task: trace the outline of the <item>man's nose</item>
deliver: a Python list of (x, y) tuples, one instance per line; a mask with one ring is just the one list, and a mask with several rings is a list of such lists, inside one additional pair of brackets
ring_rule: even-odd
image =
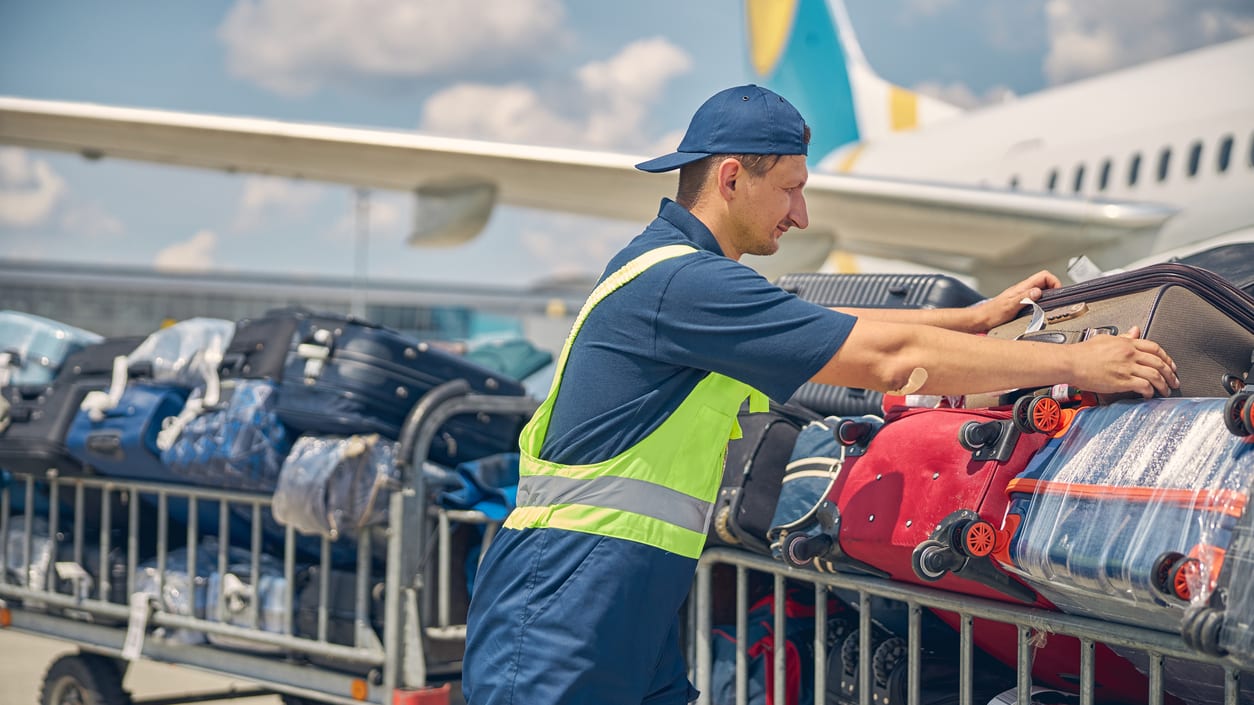
[(792, 206), (789, 213), (789, 218), (798, 229), (805, 229), (808, 225), (808, 213), (804, 194), (799, 192), (794, 198)]

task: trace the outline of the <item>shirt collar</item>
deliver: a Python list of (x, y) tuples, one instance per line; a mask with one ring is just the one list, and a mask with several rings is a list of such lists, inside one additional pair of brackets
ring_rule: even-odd
[(685, 208), (669, 198), (663, 198), (659, 207), (658, 218), (664, 220), (677, 229), (698, 248), (721, 255), (725, 254), (708, 227)]

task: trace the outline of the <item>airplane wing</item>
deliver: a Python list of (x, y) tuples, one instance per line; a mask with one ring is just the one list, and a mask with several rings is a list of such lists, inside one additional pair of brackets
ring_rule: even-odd
[[(0, 143), (78, 153), (92, 159), (108, 157), (347, 184), (359, 187), (410, 191), (417, 195), (416, 242), (455, 243), (477, 235), (494, 203), (642, 222), (653, 218), (661, 196), (674, 194), (676, 175), (645, 174), (632, 168), (641, 156), (435, 137), (412, 132), (348, 127), (0, 96)], [(815, 173), (806, 188), (811, 227), (783, 238), (778, 255), (751, 262), (768, 277), (819, 267), (833, 248), (914, 262), (961, 273), (1008, 281), (1079, 254), (1131, 239), (1149, 238), (1175, 211), (1155, 204), (1087, 200), (953, 185)]]

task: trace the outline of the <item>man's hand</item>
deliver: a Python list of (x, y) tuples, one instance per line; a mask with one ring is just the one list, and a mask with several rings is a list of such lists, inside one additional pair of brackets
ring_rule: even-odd
[(1039, 300), (1043, 290), (1060, 287), (1061, 283), (1057, 277), (1048, 271), (1043, 270), (1010, 287), (1001, 293), (975, 306), (979, 330), (983, 332), (1014, 319), (1023, 307), (1022, 300), (1027, 297), (1033, 301)]
[(1083, 390), (1101, 393), (1135, 392), (1146, 398), (1154, 397), (1155, 392), (1167, 397), (1179, 384), (1175, 363), (1156, 342), (1140, 339), (1140, 330), (1134, 326), (1128, 333), (1118, 336), (1100, 335), (1071, 347), (1075, 349), (1077, 362), (1073, 384)]

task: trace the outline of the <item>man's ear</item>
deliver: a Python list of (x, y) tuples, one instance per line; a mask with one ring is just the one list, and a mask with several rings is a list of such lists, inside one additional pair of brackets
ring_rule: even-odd
[(737, 184), (743, 173), (743, 168), (739, 161), (733, 158), (729, 158), (723, 160), (719, 165), (716, 174), (719, 192), (726, 199), (730, 199), (734, 194)]

